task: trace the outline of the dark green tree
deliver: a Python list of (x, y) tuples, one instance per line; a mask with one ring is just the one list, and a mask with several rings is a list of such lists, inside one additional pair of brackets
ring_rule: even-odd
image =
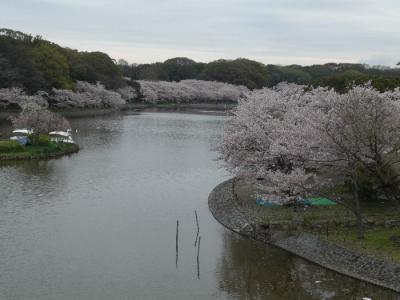
[(244, 85), (251, 89), (261, 88), (267, 84), (268, 78), (266, 66), (258, 62), (242, 58), (234, 60), (217, 60), (206, 65), (201, 73), (199, 74), (198, 79), (225, 82), (240, 85)]
[(163, 64), (170, 81), (180, 81), (186, 79), (192, 79), (196, 78), (203, 68), (203, 64), (199, 63), (187, 58), (183, 57), (176, 57), (178, 58), (167, 59)]
[(70, 89), (74, 86), (73, 85), (69, 72), (69, 67), (67, 59), (58, 49), (58, 48), (48, 43), (43, 42), (39, 45), (33, 48), (31, 52), (33, 60), (38, 69), (42, 72), (46, 80), (50, 86), (55, 88)]

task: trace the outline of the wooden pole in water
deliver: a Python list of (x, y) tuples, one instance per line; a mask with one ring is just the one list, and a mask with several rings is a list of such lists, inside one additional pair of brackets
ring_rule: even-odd
[(195, 241), (194, 246), (195, 247), (196, 247), (199, 235), (199, 229), (200, 231), (199, 226), (199, 224), (197, 212), (195, 209), (195, 215), (197, 227), (197, 232)]
[(197, 276), (199, 280), (200, 278), (200, 272), (199, 259), (200, 249), (201, 237), (200, 235), (198, 239), (197, 252)]
[(177, 220), (176, 227), (176, 269), (178, 266), (178, 253), (179, 245), (178, 247), (179, 235), (179, 220)]
[(195, 209), (195, 213), (197, 228), (198, 233), (200, 229), (199, 228), (199, 224), (197, 212)]

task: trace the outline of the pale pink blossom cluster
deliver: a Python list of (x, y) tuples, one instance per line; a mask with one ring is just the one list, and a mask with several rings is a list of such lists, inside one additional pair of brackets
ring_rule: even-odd
[(172, 103), (221, 102), (237, 102), (250, 92), (246, 87), (212, 81), (192, 80), (183, 80), (179, 82), (153, 81), (138, 81), (141, 87), (140, 90), (143, 96), (143, 100), (146, 102), (153, 103), (165, 102)]
[(131, 86), (127, 86), (117, 89), (117, 94), (118, 92), (121, 96), (127, 103), (135, 101), (138, 97), (138, 94), (136, 89)]
[[(119, 108), (127, 103), (137, 101), (139, 97), (137, 90), (134, 87), (128, 86), (115, 90), (117, 91), (107, 90), (101, 83), (93, 84), (81, 81), (77, 81), (74, 90), (54, 89), (49, 94), (40, 91), (35, 95), (30, 96), (25, 93), (23, 89), (19, 88), (0, 89), (0, 108), (21, 107), (26, 102), (33, 102), (42, 105), (60, 109), (77, 108)], [(246, 87), (218, 82), (205, 81), (199, 80), (185, 80), (178, 82), (150, 81), (138, 81), (143, 101), (151, 104), (162, 103), (199, 103), (204, 102), (209, 103), (232, 102), (236, 103), (242, 98), (246, 97), (250, 92)]]
[(118, 90), (118, 91), (107, 90), (101, 83), (93, 84), (86, 82), (78, 81), (75, 87), (75, 91), (59, 89), (53, 89), (50, 94), (40, 91), (34, 95), (27, 95), (24, 90), (20, 88), (10, 88), (0, 89), (0, 108), (22, 108), (23, 105), (27, 103), (35, 103), (41, 106), (66, 109), (71, 108), (117, 108), (124, 105), (128, 100), (130, 101), (137, 96), (136, 94), (136, 90), (130, 87), (126, 87)]
[(33, 130), (35, 135), (42, 134), (47, 134), (52, 131), (59, 130), (66, 130), (71, 128), (70, 124), (66, 119), (59, 115), (46, 109), (46, 108), (32, 102), (28, 102), (22, 105), (22, 112), (18, 116), (10, 118), (14, 128), (23, 128)]
[(22, 88), (4, 88), (0, 90), (0, 108), (21, 108), (24, 104), (29, 103), (35, 103), (41, 106), (47, 106), (47, 102), (45, 98), (47, 94), (43, 92), (40, 92), (35, 95), (27, 95)]
[(114, 91), (108, 90), (101, 83), (93, 84), (87, 82), (79, 81), (76, 84), (76, 91), (66, 90), (53, 89), (53, 94), (51, 97), (51, 106), (58, 108), (108, 108), (119, 107), (126, 104), (126, 100), (121, 97), (121, 94)]
[(389, 191), (385, 190), (385, 186), (397, 187), (400, 183), (400, 176), (398, 170), (400, 146), (400, 89), (382, 93), (367, 85), (354, 87), (346, 94), (341, 95), (330, 89), (320, 88), (308, 90), (301, 86), (283, 83), (272, 89), (266, 88), (254, 91), (245, 99), (241, 100), (224, 132), (218, 145), (218, 149), (229, 170), (236, 175), (264, 178), (266, 193), (287, 200), (298, 196), (305, 197), (322, 191), (338, 183), (356, 179), (361, 169), (376, 182), (377, 188), (390, 199)]

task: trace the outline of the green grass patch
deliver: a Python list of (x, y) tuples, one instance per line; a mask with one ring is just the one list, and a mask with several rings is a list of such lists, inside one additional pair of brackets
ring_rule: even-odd
[(0, 153), (6, 153), (23, 152), (24, 150), (24, 146), (20, 145), (18, 142), (10, 140), (11, 141), (0, 141)]
[[(268, 207), (259, 206), (255, 201), (258, 193), (262, 193), (254, 185), (242, 179), (237, 179), (235, 184), (234, 191), (236, 198), (235, 200), (237, 207), (249, 212), (254, 218), (255, 222), (266, 224), (270, 223), (277, 224), (281, 223), (286, 224), (294, 220), (299, 221), (305, 226), (331, 223), (334, 224), (343, 224), (351, 226), (356, 224), (356, 220), (353, 212), (346, 207), (340, 204), (328, 206), (309, 206), (305, 208), (299, 207), (298, 208), (282, 206)], [(400, 220), (400, 212), (396, 206), (389, 202), (380, 201), (370, 202), (372, 201), (362, 203), (362, 210), (365, 220), (371, 223), (381, 223), (385, 220)]]
[(368, 229), (365, 234), (365, 238), (360, 240), (358, 239), (354, 230), (350, 230), (339, 229), (331, 231), (328, 236), (323, 236), (321, 237), (349, 249), (356, 251), (360, 253), (400, 263), (400, 243), (396, 241), (391, 237), (400, 237), (400, 228), (394, 228), (388, 229), (381, 227)]
[(38, 145), (29, 145), (23, 146), (14, 141), (0, 141), (0, 160), (12, 160), (35, 159), (48, 158), (60, 156), (64, 154), (72, 153), (78, 151), (79, 147), (75, 144), (66, 143), (62, 143), (44, 142)]
[(267, 224), (278, 226), (276, 228), (290, 232), (296, 232), (300, 231), (307, 232), (359, 253), (400, 263), (400, 251), (399, 238), (395, 237), (400, 235), (400, 230), (399, 226), (400, 216), (400, 211), (393, 203), (381, 200), (362, 202), (362, 209), (366, 231), (364, 239), (358, 241), (356, 231), (356, 219), (352, 211), (342, 205), (299, 207), (298, 208), (281, 206), (269, 207), (257, 206), (256, 201), (257, 194), (261, 193), (254, 184), (243, 179), (237, 179), (234, 187), (235, 199), (235, 204), (237, 208), (245, 211), (248, 216), (251, 216), (253, 222), (260, 225)]

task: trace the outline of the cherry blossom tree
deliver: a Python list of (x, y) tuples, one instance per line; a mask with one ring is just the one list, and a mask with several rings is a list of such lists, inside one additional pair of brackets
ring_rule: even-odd
[[(266, 179), (264, 186), (266, 193), (273, 196), (277, 201), (284, 202), (299, 196), (303, 197), (330, 192), (330, 197), (342, 202), (355, 213), (359, 226), (359, 237), (363, 236), (363, 223), (360, 205), (360, 184), (363, 176), (370, 179), (371, 187), (378, 194), (399, 204), (399, 186), (400, 182), (398, 165), (400, 161), (400, 90), (380, 93), (369, 85), (355, 87), (346, 94), (340, 95), (332, 90), (321, 88), (306, 90), (300, 86), (281, 84), (275, 88), (255, 91), (249, 95), (247, 99), (241, 100), (218, 145), (221, 156), (230, 171), (241, 176), (261, 177)], [(347, 202), (342, 201), (344, 193), (333, 194), (332, 187), (346, 186), (352, 195)]]
[(41, 106), (47, 107), (46, 95), (48, 95), (44, 92), (39, 92), (35, 95), (27, 95), (22, 88), (5, 88), (0, 90), (0, 108), (22, 108), (23, 105), (27, 103), (35, 103)]
[[(58, 89), (54, 88), (50, 94), (40, 91), (35, 95), (28, 95), (20, 88), (0, 89), (0, 107), (6, 108), (15, 107), (22, 107), (23, 103), (30, 102), (35, 102), (42, 106), (47, 106), (58, 109), (81, 108), (118, 108), (128, 103), (139, 99), (138, 91), (133, 86), (125, 86), (115, 91), (106, 89), (101, 83), (93, 84), (81, 81), (77, 81), (74, 90), (62, 89)], [(137, 81), (140, 85), (140, 93), (144, 102), (156, 104), (161, 102), (176, 103), (200, 103), (198, 102), (212, 103), (231, 102), (236, 103), (242, 98), (251, 92), (245, 87), (218, 82), (205, 81), (199, 80), (183, 80), (179, 82), (149, 81)]]
[(53, 89), (53, 94), (50, 101), (51, 106), (57, 108), (117, 108), (127, 103), (120, 94), (114, 91), (108, 90), (101, 83), (93, 84), (87, 82), (79, 81), (76, 84), (76, 91), (57, 89)]
[(155, 103), (163, 102), (176, 103), (210, 102), (214, 103), (223, 102), (237, 102), (247, 94), (250, 92), (246, 87), (223, 83), (210, 81), (194, 80), (183, 80), (179, 82), (153, 81), (139, 81), (144, 102)]
[(32, 102), (29, 102), (24, 104), (22, 108), (22, 112), (17, 116), (10, 119), (14, 128), (24, 128), (33, 130), (33, 135), (32, 133), (31, 140), (32, 144), (37, 144), (39, 140), (39, 136), (42, 134), (47, 134), (52, 131), (59, 130), (66, 130), (71, 128), (70, 124), (66, 119), (59, 115), (48, 110), (44, 107)]
[(122, 99), (123, 99), (127, 102), (131, 102), (137, 99), (138, 97), (138, 95), (136, 89), (131, 86), (124, 86), (126, 87), (119, 88), (116, 92), (121, 95)]
[(39, 106), (65, 109), (72, 108), (117, 108), (125, 104), (127, 100), (131, 100), (132, 97), (135, 97), (135, 90), (129, 87), (123, 88), (117, 92), (108, 90), (100, 83), (95, 84), (91, 84), (87, 82), (78, 81), (76, 84), (76, 89), (75, 91), (63, 89), (54, 89), (50, 95), (42, 91), (37, 92), (35, 95), (27, 95), (23, 89), (19, 88), (12, 88), (0, 89), (0, 108), (18, 108), (22, 109), (26, 103), (37, 103)]

